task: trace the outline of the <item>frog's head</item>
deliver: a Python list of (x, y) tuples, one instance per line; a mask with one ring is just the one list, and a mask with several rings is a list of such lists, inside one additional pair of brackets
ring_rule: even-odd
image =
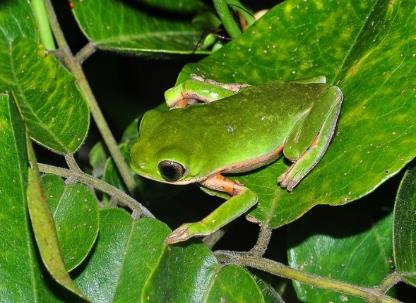
[(177, 125), (168, 123), (164, 114), (155, 110), (151, 110), (144, 115), (140, 123), (139, 134), (138, 140), (134, 144), (131, 149), (131, 166), (135, 172), (144, 177), (160, 182), (175, 184), (187, 184), (200, 181), (198, 168), (192, 165), (194, 148), (189, 143), (189, 138), (185, 137), (182, 131), (178, 131)]

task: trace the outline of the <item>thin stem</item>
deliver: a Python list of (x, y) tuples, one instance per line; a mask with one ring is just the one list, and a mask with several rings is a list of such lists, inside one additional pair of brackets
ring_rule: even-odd
[(384, 279), (375, 289), (383, 293), (385, 293), (396, 284), (400, 282), (401, 281), (401, 277), (399, 273), (395, 272), (393, 272)]
[(218, 15), (222, 21), (224, 26), (224, 27), (230, 36), (230, 37), (234, 39), (240, 36), (241, 35), (241, 31), (229, 9), (228, 4), (226, 0), (213, 0), (213, 3)]
[(78, 52), (75, 56), (76, 61), (81, 65), (93, 54), (94, 54), (97, 49), (96, 50), (96, 45), (92, 42), (88, 42), (82, 49), (78, 51)]
[(78, 165), (73, 155), (74, 154), (69, 154), (65, 155), (65, 160), (68, 166), (71, 171), (82, 172), (82, 171)]
[(250, 255), (246, 253), (240, 253), (223, 251), (219, 251), (215, 253), (221, 261), (226, 261), (237, 264), (242, 266), (246, 266), (267, 272), (277, 276), (294, 280), (324, 289), (327, 289), (363, 298), (369, 301), (374, 301), (384, 303), (398, 303), (399, 301), (386, 295), (378, 290), (371, 288), (362, 287), (344, 282), (330, 279), (301, 271), (290, 267), (278, 262), (264, 258), (256, 257)]
[(272, 232), (271, 228), (266, 224), (262, 224), (264, 225), (261, 225), (259, 234), (257, 242), (253, 248), (248, 252), (251, 255), (260, 257), (263, 256), (267, 249), (271, 238)]
[(32, 0), (31, 4), (34, 16), (39, 29), (40, 39), (43, 44), (47, 50), (55, 50), (56, 48), (55, 43), (52, 32), (50, 26), (46, 9), (45, 10), (45, 5), (43, 0)]
[(132, 193), (135, 187), (135, 182), (133, 177), (130, 173), (129, 168), (122, 155), (103, 115), (98, 105), (80, 64), (73, 55), (68, 45), (58, 21), (54, 10), (50, 0), (45, 0), (46, 5), (52, 29), (59, 47), (62, 51), (64, 62), (73, 74), (84, 97), (90, 109), (91, 113), (105, 143), (112, 157), (129, 192)]
[(40, 171), (44, 173), (48, 173), (60, 176), (66, 178), (74, 177), (80, 182), (93, 187), (98, 190), (107, 194), (115, 198), (122, 204), (128, 207), (137, 214), (142, 214), (145, 216), (154, 218), (154, 216), (147, 208), (137, 201), (125, 193), (121, 191), (115, 187), (99, 179), (97, 179), (85, 173), (81, 172), (45, 164), (38, 163), (38, 167)]

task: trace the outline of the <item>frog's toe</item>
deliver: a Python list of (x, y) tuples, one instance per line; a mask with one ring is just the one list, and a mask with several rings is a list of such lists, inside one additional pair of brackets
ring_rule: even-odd
[(296, 176), (291, 176), (290, 171), (291, 171), (290, 169), (278, 177), (278, 183), (280, 186), (280, 187), (284, 188), (289, 191), (292, 191), (294, 187), (298, 184), (300, 180), (298, 180), (294, 177)]
[(182, 242), (192, 237), (191, 236), (189, 233), (189, 224), (183, 224), (172, 232), (165, 240), (165, 243), (169, 245), (177, 243)]
[(288, 177), (290, 169), (288, 170), (278, 177), (277, 181), (278, 183), (281, 187), (286, 188), (287, 185), (289, 181)]

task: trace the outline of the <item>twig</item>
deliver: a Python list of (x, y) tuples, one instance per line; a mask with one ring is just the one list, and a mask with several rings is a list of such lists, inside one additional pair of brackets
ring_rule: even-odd
[(375, 289), (383, 293), (385, 293), (396, 284), (400, 282), (401, 281), (401, 277), (399, 273), (395, 272), (393, 272), (384, 279)]
[(225, 251), (217, 251), (216, 256), (222, 261), (223, 261), (253, 268), (267, 272), (277, 276), (294, 280), (317, 287), (363, 298), (369, 301), (374, 301), (384, 303), (398, 303), (399, 301), (386, 295), (382, 292), (376, 290), (378, 289), (362, 287), (344, 282), (330, 279), (305, 272), (295, 269), (278, 262), (264, 258), (252, 256), (246, 253), (241, 253)]
[(261, 225), (259, 234), (257, 242), (253, 248), (248, 252), (248, 254), (259, 257), (263, 256), (267, 249), (271, 238), (272, 232), (271, 228), (266, 224), (262, 224), (264, 225)]
[(99, 179), (97, 179), (81, 171), (75, 171), (68, 169), (40, 163), (38, 163), (39, 170), (44, 173), (48, 173), (60, 176), (65, 178), (74, 177), (80, 182), (93, 187), (115, 198), (122, 204), (130, 208), (135, 215), (136, 216), (140, 216), (142, 214), (147, 217), (151, 217), (154, 218), (154, 216), (147, 208), (137, 201), (125, 193), (121, 191), (115, 187)]
[(75, 159), (73, 155), (74, 154), (69, 154), (65, 155), (65, 160), (67, 164), (69, 169), (73, 171), (79, 172), (83, 172), (82, 171), (78, 165), (78, 164)]
[(129, 192), (132, 193), (135, 187), (135, 182), (133, 177), (130, 173), (129, 169), (121, 153), (105, 119), (98, 105), (80, 64), (73, 55), (65, 38), (52, 5), (50, 0), (45, 0), (46, 7), (48, 12), (49, 20), (58, 45), (62, 52), (64, 62), (74, 76), (83, 95), (90, 109), (91, 113), (105, 143), (112, 157)]
[(96, 45), (92, 42), (88, 42), (84, 47), (79, 50), (75, 56), (76, 61), (81, 65), (93, 54), (94, 54), (97, 49), (96, 50)]

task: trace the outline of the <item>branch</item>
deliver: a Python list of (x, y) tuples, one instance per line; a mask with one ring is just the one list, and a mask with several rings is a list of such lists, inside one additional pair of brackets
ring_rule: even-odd
[(154, 218), (154, 216), (147, 208), (137, 201), (125, 193), (121, 191), (115, 187), (99, 179), (97, 179), (81, 171), (67, 169), (46, 164), (38, 163), (38, 167), (40, 172), (53, 174), (66, 178), (74, 177), (80, 182), (93, 187), (98, 190), (107, 194), (116, 199), (122, 204), (127, 207), (131, 209), (135, 217), (139, 217), (141, 213), (142, 214), (147, 217), (151, 217)]
[(132, 193), (135, 187), (135, 182), (133, 177), (130, 173), (129, 168), (123, 157), (104, 117), (99, 107), (80, 64), (76, 58), (73, 55), (65, 38), (50, 0), (44, 0), (47, 8), (50, 23), (58, 45), (63, 57), (64, 62), (74, 76), (79, 87), (89, 107), (94, 120), (109, 151), (112, 157), (129, 192)]
[(376, 288), (379, 291), (383, 293), (385, 293), (396, 284), (400, 282), (401, 281), (401, 277), (399, 273), (395, 272), (393, 272), (384, 279)]
[(270, 228), (267, 224), (263, 224), (260, 228), (259, 236), (256, 245), (247, 253), (253, 256), (257, 256), (259, 257), (263, 256), (267, 249), (271, 238), (272, 232)]
[(363, 298), (370, 302), (374, 301), (384, 303), (398, 303), (399, 301), (386, 295), (375, 288), (370, 288), (362, 287), (344, 282), (330, 279), (301, 271), (290, 267), (278, 262), (264, 258), (252, 256), (246, 253), (241, 253), (226, 251), (217, 251), (216, 255), (222, 262), (234, 263), (241, 266), (245, 266), (264, 271), (280, 277), (294, 280), (317, 287)]
[(75, 56), (76, 61), (81, 65), (82, 65), (85, 60), (86, 60), (97, 50), (95, 44), (91, 42), (89, 42), (82, 48), (81, 48)]

